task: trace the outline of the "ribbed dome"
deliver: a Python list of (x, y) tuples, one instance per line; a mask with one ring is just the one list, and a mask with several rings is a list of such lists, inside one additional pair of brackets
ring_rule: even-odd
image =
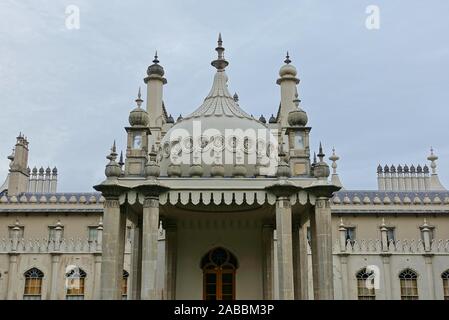
[[(269, 148), (272, 155), (277, 149), (271, 142), (276, 140), (267, 129), (266, 125), (244, 112), (230, 93), (227, 86), (228, 78), (223, 68), (228, 63), (221, 63), (223, 49), (220, 42), (217, 50), (220, 57), (212, 63), (217, 69), (211, 90), (199, 108), (192, 113), (176, 123), (167, 133), (162, 140), (159, 156), (161, 171), (161, 176), (169, 176), (173, 166), (169, 155), (175, 153), (184, 162), (180, 164), (181, 176), (190, 176), (194, 173), (198, 175), (196, 168), (191, 169), (191, 164), (198, 160), (203, 169), (202, 176), (218, 175), (211, 169), (214, 165), (216, 159), (227, 151), (232, 157), (231, 162), (223, 156), (221, 160), (224, 166), (224, 176), (234, 176), (234, 166), (241, 164), (246, 168), (246, 176), (255, 176), (256, 155), (257, 143), (264, 148)], [(244, 147), (238, 149), (239, 144)], [(240, 130), (240, 134), (235, 130)], [(251, 131), (255, 135), (250, 135)]]

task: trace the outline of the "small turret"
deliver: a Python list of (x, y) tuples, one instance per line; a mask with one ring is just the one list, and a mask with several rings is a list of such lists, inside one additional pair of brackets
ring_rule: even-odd
[(323, 152), (322, 146), (320, 142), (319, 152), (317, 155), (320, 160), (319, 162), (315, 164), (314, 169), (314, 176), (320, 180), (324, 180), (328, 178), (330, 174), (330, 170), (328, 165), (325, 161), (324, 163), (324, 158), (325, 154)]
[(12, 154), (7, 158), (11, 161), (10, 165), (8, 185), (8, 195), (17, 195), (27, 191), (29, 184), (29, 179), (30, 175), (28, 172), (28, 154), (29, 150), (28, 148), (29, 144), (26, 138), (20, 133), (16, 140), (16, 144)]

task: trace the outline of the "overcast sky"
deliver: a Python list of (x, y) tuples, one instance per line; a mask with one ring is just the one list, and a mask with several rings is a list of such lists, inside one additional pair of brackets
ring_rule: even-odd
[[(275, 83), (287, 49), (301, 79), (299, 92), (311, 126), (311, 142), (314, 149), (322, 141), (328, 158), (333, 145), (341, 159), (337, 170), (346, 189), (376, 189), (376, 168), (378, 164), (425, 164), (431, 144), (439, 157), (438, 169), (442, 183), (449, 188), (449, 1), (375, 1), (352, 0), (340, 1), (145, 1), (77, 0), (65, 1), (43, 0), (0, 0), (0, 179), (6, 178), (9, 162), (7, 158), (19, 132), (24, 132), (30, 142), (30, 166), (57, 166), (60, 174), (59, 191), (93, 191), (92, 186), (104, 180), (105, 159), (114, 138), (120, 150), (125, 148), (125, 126), (139, 86), (144, 87), (143, 78), (157, 48), (168, 82), (164, 89), (164, 102), (175, 118), (181, 113), (185, 115), (198, 107), (209, 91), (214, 71), (209, 62), (217, 56), (214, 50), (218, 32), (222, 32), (228, 66), (229, 88), (239, 94), (241, 107), (250, 114), (268, 116), (277, 111), (280, 99), (279, 87)], [(367, 5), (377, 5), (380, 10), (380, 30), (368, 30), (365, 25)], [(80, 10), (80, 30), (66, 28), (66, 5), (77, 5)]]

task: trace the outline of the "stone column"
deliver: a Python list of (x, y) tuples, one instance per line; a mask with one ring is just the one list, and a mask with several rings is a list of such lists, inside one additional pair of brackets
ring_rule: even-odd
[(428, 299), (430, 300), (434, 300), (436, 299), (434, 277), (432, 261), (432, 254), (425, 254), (424, 256), (426, 269), (427, 277), (427, 281), (429, 288), (429, 294)]
[(348, 259), (348, 254), (344, 253), (340, 253), (342, 254), (339, 254), (340, 258), (341, 269), (342, 285), (342, 299), (344, 300), (348, 300), (350, 299), (349, 294), (349, 278), (347, 261)]
[(157, 290), (157, 267), (158, 249), (159, 205), (159, 196), (146, 196), (144, 201), (143, 210), (142, 237), (142, 271), (141, 294), (141, 300), (154, 300), (159, 298)]
[(52, 253), (51, 254), (51, 266), (52, 264), (51, 271), (51, 277), (50, 300), (58, 300), (58, 289), (61, 288), (61, 283), (59, 283), (59, 275), (60, 253), (58, 252), (54, 252)]
[(384, 286), (385, 294), (384, 298), (385, 300), (389, 300), (393, 299), (391, 283), (391, 273), (390, 258), (390, 254), (384, 253), (381, 254), (382, 258), (383, 269), (384, 279)]
[(101, 298), (104, 300), (121, 300), (121, 288), (123, 273), (125, 236), (126, 226), (126, 215), (121, 212), (118, 196), (105, 196), (103, 226), (102, 253), (101, 278)]
[(133, 244), (131, 256), (131, 269), (129, 281), (129, 289), (128, 296), (130, 300), (140, 300), (141, 287), (142, 275), (142, 238), (142, 222), (140, 218), (139, 221), (134, 227), (133, 239), (132, 244)]
[(19, 254), (15, 252), (11, 252), (10, 254), (9, 252), (9, 264), (8, 275), (7, 296), (7, 300), (14, 300), (18, 299), (18, 290), (17, 285), (18, 281), (17, 276), (17, 262), (18, 256)]
[(301, 216), (300, 221), (294, 225), (293, 230), (293, 248), (294, 270), (294, 277), (295, 299), (298, 300), (308, 300), (308, 266), (307, 243), (307, 232), (304, 226), (306, 219), (304, 216)]
[(277, 245), (278, 251), (277, 253), (279, 293), (279, 300), (294, 300), (293, 262), (292, 241), (292, 213), (290, 199), (286, 196), (278, 196), (276, 202), (276, 219)]
[(93, 300), (97, 300), (101, 299), (101, 271), (102, 257), (101, 252), (95, 252), (94, 255), (94, 275), (93, 296)]
[(273, 267), (274, 242), (273, 235), (273, 225), (263, 225), (262, 229), (263, 253), (263, 288), (263, 300), (273, 300), (274, 298)]
[(177, 248), (177, 230), (176, 225), (172, 224), (168, 224), (165, 228), (165, 290), (166, 300), (175, 300), (176, 282)]
[(333, 269), (332, 246), (331, 223), (331, 212), (329, 200), (327, 197), (317, 197), (315, 205), (315, 211), (311, 216), (312, 254), (313, 282), (315, 300), (330, 300), (334, 298), (333, 283)]

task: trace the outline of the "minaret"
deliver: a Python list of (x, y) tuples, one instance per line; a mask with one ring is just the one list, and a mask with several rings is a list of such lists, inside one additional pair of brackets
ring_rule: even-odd
[(434, 150), (433, 150), (432, 146), (430, 150), (432, 152), (431, 153), (427, 159), (432, 162), (430, 166), (432, 170), (432, 173), (430, 177), (430, 187), (429, 185), (430, 190), (435, 191), (444, 191), (446, 190), (439, 180), (439, 179), (436, 168), (437, 168), (436, 160), (438, 160), (438, 157), (434, 154)]
[(280, 78), (275, 82), (280, 85), (281, 91), (281, 100), (280, 107), (278, 115), (279, 115), (278, 121), (283, 129), (285, 127), (288, 125), (288, 116), (289, 112), (295, 110), (295, 106), (294, 102), (296, 90), (296, 86), (300, 81), (297, 77), (296, 79), (297, 72), (296, 68), (292, 64), (288, 52), (284, 61), (285, 65), (280, 68), (279, 74)]
[(129, 121), (130, 126), (125, 128), (128, 134), (125, 167), (125, 175), (135, 175), (142, 176), (144, 175), (145, 167), (147, 161), (148, 149), (148, 138), (150, 134), (150, 131), (148, 127), (149, 123), (149, 117), (147, 112), (141, 106), (143, 102), (141, 98), (141, 92), (139, 87), (137, 99), (135, 101), (138, 106), (130, 112)]
[(26, 138), (20, 134), (18, 136), (13, 154), (8, 158), (11, 160), (8, 187), (8, 195), (17, 195), (27, 191), (29, 183), (28, 162), (28, 153), (29, 151), (28, 146), (29, 144)]
[(161, 135), (163, 126), (166, 122), (163, 104), (163, 87), (168, 81), (163, 77), (165, 73), (164, 68), (159, 63), (158, 56), (156, 51), (152, 65), (149, 66), (147, 70), (147, 77), (143, 80), (147, 85), (147, 113), (152, 116), (149, 119), (149, 126), (152, 133), (152, 139), (151, 144), (158, 146), (162, 137)]

